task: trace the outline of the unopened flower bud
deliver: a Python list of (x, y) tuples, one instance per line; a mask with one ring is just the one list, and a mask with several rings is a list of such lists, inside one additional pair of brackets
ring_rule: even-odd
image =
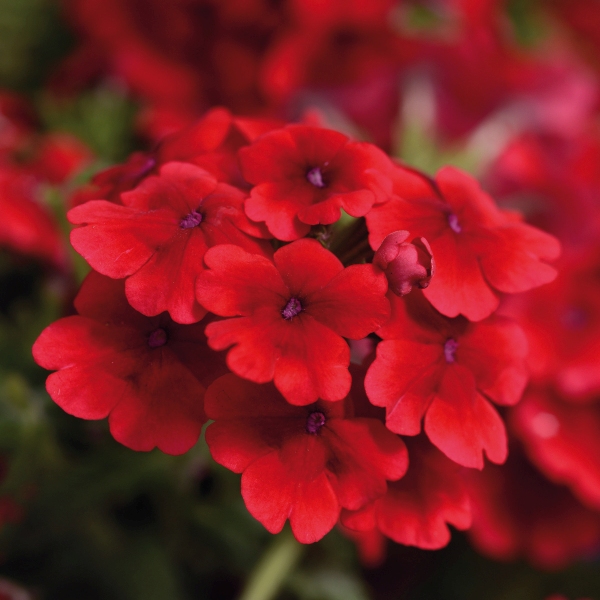
[(400, 297), (409, 293), (415, 285), (422, 289), (428, 286), (435, 270), (433, 255), (429, 244), (425, 238), (421, 237), (408, 242), (409, 232), (401, 230), (391, 233), (385, 238), (374, 256), (373, 263), (384, 271), (387, 277), (390, 290)]

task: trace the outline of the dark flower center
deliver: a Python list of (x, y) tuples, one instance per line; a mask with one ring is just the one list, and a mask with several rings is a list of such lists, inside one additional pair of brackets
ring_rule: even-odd
[(148, 346), (151, 348), (157, 348), (162, 346), (166, 344), (168, 339), (167, 333), (163, 328), (159, 328), (150, 333), (148, 340)]
[(325, 187), (325, 183), (323, 177), (320, 167), (314, 167), (307, 172), (306, 177), (311, 184), (316, 187), (321, 188)]
[(303, 309), (302, 305), (298, 299), (294, 297), (290, 298), (285, 306), (281, 312), (283, 319), (289, 320), (298, 315)]
[(198, 210), (194, 210), (183, 218), (181, 220), (179, 224), (180, 228), (184, 229), (188, 229), (193, 228), (197, 226), (201, 223), (203, 218), (202, 214), (197, 211)]
[(447, 215), (447, 220), (450, 227), (455, 233), (460, 233), (462, 230), (456, 214), (452, 213), (451, 213)]
[(458, 346), (458, 342), (451, 338), (445, 342), (444, 347), (444, 353), (445, 359), (447, 363), (451, 363), (455, 362), (455, 353)]
[(144, 163), (140, 171), (139, 175), (142, 176), (147, 174), (155, 167), (157, 163), (155, 158), (153, 157), (148, 157), (146, 161)]
[(585, 328), (589, 322), (589, 315), (587, 311), (579, 307), (571, 306), (566, 309), (561, 316), (561, 323), (565, 328), (575, 330)]
[(316, 411), (309, 414), (306, 424), (306, 429), (307, 433), (312, 434), (317, 434), (325, 423), (326, 419), (324, 414), (320, 411)]

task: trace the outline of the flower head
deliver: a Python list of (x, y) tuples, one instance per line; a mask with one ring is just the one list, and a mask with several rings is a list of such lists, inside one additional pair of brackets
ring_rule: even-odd
[(304, 237), (312, 225), (334, 223), (340, 218), (342, 209), (352, 216), (364, 216), (375, 203), (385, 202), (391, 193), (390, 160), (383, 152), (371, 144), (352, 142), (343, 134), (330, 130), (300, 125), (293, 125), (264, 134), (249, 146), (239, 150), (243, 175), (254, 186), (245, 205), (246, 214), (254, 221), (265, 222), (271, 233), (279, 239), (289, 241)]
[(342, 508), (356, 510), (385, 493), (388, 481), (401, 478), (407, 469), (408, 457), (404, 443), (378, 420), (352, 417), (351, 405), (344, 402), (332, 403), (321, 401), (305, 406), (292, 406), (284, 400), (272, 384), (259, 385), (230, 374), (220, 378), (210, 386), (205, 399), (206, 415), (215, 421), (207, 428), (206, 439), (214, 459), (231, 470), (242, 473), (242, 495), (249, 511), (272, 533), (279, 532), (288, 518), (296, 539), (305, 543), (317, 541), (334, 527)]
[(49, 375), (46, 385), (48, 392), (55, 402), (71, 415), (86, 419), (109, 418), (110, 430), (115, 439), (134, 450), (147, 451), (157, 447), (169, 454), (180, 454), (187, 451), (197, 442), (204, 420), (203, 397), (207, 385), (226, 370), (220, 360), (206, 345), (202, 324), (183, 326), (172, 321), (166, 314), (150, 318), (137, 312), (129, 306), (125, 297), (123, 281), (113, 280), (92, 271), (85, 281), (75, 301), (79, 315), (62, 318), (45, 329), (34, 344), (33, 355), (39, 366), (58, 372)]
[(228, 184), (218, 183), (212, 175), (196, 166), (187, 163), (171, 162), (161, 166), (159, 175), (147, 177), (136, 188), (121, 195), (123, 206), (104, 200), (93, 200), (71, 210), (68, 215), (71, 222), (80, 226), (72, 231), (71, 241), (76, 250), (99, 272), (113, 278), (126, 278), (126, 295), (132, 306), (147, 316), (155, 316), (167, 310), (175, 321), (182, 323), (192, 323), (200, 320), (207, 311), (196, 302), (194, 291), (194, 280), (203, 269), (202, 257), (208, 248), (219, 243), (237, 243), (251, 251), (270, 255), (270, 248), (262, 241), (251, 236), (256, 230), (243, 213), (244, 193)]
[(274, 255), (273, 262), (262, 256), (248, 253), (236, 246), (222, 245), (210, 249), (205, 256), (206, 270), (197, 278), (196, 291), (198, 300), (206, 309), (229, 319), (212, 322), (205, 330), (211, 347), (219, 351), (233, 346), (227, 357), (227, 364), (234, 373), (261, 384), (273, 380), (278, 390), (294, 405), (310, 404), (319, 398), (330, 401), (343, 399), (350, 389), (351, 379), (348, 369), (350, 350), (344, 338), (359, 339), (374, 331), (385, 322), (389, 314), (389, 303), (385, 296), (388, 284), (382, 272), (369, 265), (355, 265), (345, 268), (337, 258), (314, 240), (304, 239), (280, 248)]
[(498, 209), (493, 201), (470, 176), (452, 167), (445, 167), (439, 171), (434, 181), (415, 171), (397, 166), (394, 181), (394, 195), (389, 202), (372, 208), (366, 217), (372, 249), (377, 249), (389, 233), (400, 230), (408, 230), (412, 236), (427, 238), (436, 262), (436, 275), (424, 294), (437, 310), (449, 317), (463, 315), (474, 322), (488, 316), (498, 307), (500, 293), (515, 293), (525, 291), (551, 281), (556, 277), (556, 271), (546, 262), (556, 259), (560, 250), (559, 242), (552, 236), (521, 222), (517, 214)]

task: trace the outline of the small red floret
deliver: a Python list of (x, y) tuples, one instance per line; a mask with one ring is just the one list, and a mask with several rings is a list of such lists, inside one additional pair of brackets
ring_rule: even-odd
[(400, 480), (389, 483), (387, 493), (366, 507), (358, 511), (342, 511), (341, 520), (346, 527), (365, 532), (375, 529), (396, 542), (425, 549), (438, 549), (448, 544), (450, 540), (450, 524), (461, 530), (469, 529), (471, 522), (470, 500), (462, 476), (461, 467), (449, 460), (422, 437), (408, 442), (410, 465), (406, 475)]
[(522, 292), (552, 281), (556, 276), (556, 270), (546, 263), (557, 258), (560, 251), (559, 243), (554, 237), (520, 221), (516, 214), (500, 210), (472, 177), (452, 167), (446, 167), (439, 171), (434, 181), (416, 171), (397, 166), (394, 179), (394, 195), (389, 202), (373, 208), (366, 216), (372, 249), (377, 249), (388, 234), (398, 230), (408, 230), (411, 236), (427, 238), (436, 262), (436, 275), (425, 292), (427, 299), (444, 315), (454, 317), (462, 314), (470, 320), (477, 321), (489, 316), (498, 306), (500, 293), (513, 293)]
[(330, 130), (300, 125), (292, 125), (265, 134), (239, 152), (243, 175), (254, 187), (245, 207), (247, 215), (254, 221), (265, 222), (271, 233), (279, 239), (289, 241), (297, 239), (307, 234), (311, 225), (335, 223), (340, 217), (342, 209), (354, 217), (364, 216), (374, 204), (387, 201), (391, 192), (391, 160), (380, 150), (371, 144), (352, 142), (343, 134)]
[(127, 278), (126, 287), (127, 298), (133, 307), (147, 316), (155, 316), (167, 310), (175, 321), (182, 323), (192, 323), (201, 319), (207, 312), (196, 302), (194, 290), (195, 277), (203, 270), (202, 258), (209, 247), (220, 243), (237, 243), (251, 251), (270, 255), (270, 249), (263, 241), (252, 238), (244, 229), (255, 230), (243, 213), (244, 192), (218, 181), (203, 169), (185, 163), (171, 162), (162, 166), (159, 175), (147, 177), (138, 187), (121, 195), (123, 206), (104, 200), (90, 201), (71, 210), (68, 214), (70, 222), (81, 226), (71, 232), (71, 241), (75, 249), (99, 272), (113, 278)]
[(207, 428), (206, 439), (214, 459), (231, 470), (242, 473), (242, 495), (250, 513), (272, 533), (278, 533), (289, 518), (294, 535), (301, 543), (316, 542), (334, 527), (342, 508), (356, 510), (386, 493), (387, 481), (402, 478), (408, 466), (406, 447), (400, 438), (387, 430), (378, 419), (353, 418), (344, 403), (328, 403), (320, 400), (309, 406), (293, 406), (286, 402), (271, 384), (259, 385), (229, 374), (215, 381), (206, 392), (205, 405), (208, 417), (216, 421)]
[(44, 330), (33, 347), (34, 358), (41, 367), (58, 371), (47, 378), (47, 389), (52, 399), (68, 413), (84, 419), (100, 419), (108, 417), (111, 432), (116, 440), (134, 450), (147, 451), (157, 447), (169, 454), (183, 454), (197, 442), (204, 420), (203, 398), (206, 387), (211, 381), (226, 370), (215, 354), (207, 347), (202, 324), (183, 326), (172, 321), (166, 314), (150, 319), (132, 309), (126, 301), (123, 281), (113, 280), (92, 272), (85, 281), (75, 301), (79, 315), (62, 318)]
[(483, 468), (483, 450), (492, 462), (501, 463), (506, 459), (506, 434), (502, 420), (489, 400), (501, 405), (514, 405), (520, 398), (527, 380), (527, 371), (524, 364), (527, 348), (524, 334), (516, 323), (500, 317), (491, 317), (479, 323), (471, 323), (462, 317), (450, 319), (435, 311), (417, 291), (403, 299), (390, 295), (392, 314), (390, 321), (376, 333), (384, 338), (377, 348), (377, 358), (370, 367), (365, 379), (365, 388), (370, 401), (377, 406), (387, 407), (386, 426), (402, 435), (417, 435), (421, 430), (421, 421), (430, 440), (451, 459), (465, 466)]
[(259, 255), (252, 255), (235, 246), (223, 245), (212, 248), (206, 253), (205, 262), (209, 268), (198, 277), (196, 286), (197, 298), (206, 309), (220, 316), (233, 318), (212, 322), (206, 329), (210, 347), (218, 351), (234, 346), (227, 355), (227, 364), (232, 371), (242, 377), (261, 383), (273, 380), (275, 385), (290, 403), (298, 405), (310, 404), (320, 398), (331, 401), (344, 399), (350, 389), (351, 379), (348, 369), (350, 354), (348, 343), (342, 338), (361, 339), (381, 326), (389, 316), (389, 303), (386, 298), (387, 282), (382, 272), (370, 265), (355, 265), (345, 268), (337, 258), (314, 240), (303, 239), (283, 247), (275, 253), (273, 262)]

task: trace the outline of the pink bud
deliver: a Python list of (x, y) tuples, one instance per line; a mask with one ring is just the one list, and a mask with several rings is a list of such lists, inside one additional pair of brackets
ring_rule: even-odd
[(409, 293), (415, 285), (422, 289), (428, 286), (435, 270), (433, 255), (429, 244), (425, 238), (414, 238), (411, 243), (406, 241), (410, 235), (408, 231), (397, 231), (388, 235), (377, 250), (372, 262), (386, 273), (390, 290), (400, 297)]

